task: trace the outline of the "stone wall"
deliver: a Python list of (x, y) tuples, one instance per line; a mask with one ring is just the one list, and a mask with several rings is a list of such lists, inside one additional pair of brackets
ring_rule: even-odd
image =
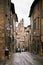
[(0, 58), (3, 59), (4, 59), (4, 51), (5, 41), (5, 37), (4, 34), (5, 36), (4, 31), (4, 22), (5, 24), (4, 17), (5, 17), (4, 12), (4, 0), (0, 0)]

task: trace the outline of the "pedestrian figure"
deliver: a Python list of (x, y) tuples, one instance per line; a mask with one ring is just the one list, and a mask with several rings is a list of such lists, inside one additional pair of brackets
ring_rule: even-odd
[(5, 56), (7, 57), (8, 60), (9, 58), (9, 50), (6, 46), (5, 52)]

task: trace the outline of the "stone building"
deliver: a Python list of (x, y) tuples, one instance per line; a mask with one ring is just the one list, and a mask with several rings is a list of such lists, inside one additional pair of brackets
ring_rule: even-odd
[[(8, 27), (7, 29), (7, 24), (10, 20), (10, 10), (11, 0), (0, 0), (0, 61), (2, 61), (5, 59), (5, 48), (6, 40), (7, 32), (6, 34)], [(2, 62), (2, 63), (3, 63), (4, 62)]]
[(24, 39), (25, 43), (25, 48), (28, 50), (26, 51), (30, 51), (31, 39), (31, 25), (27, 25), (29, 26), (25, 27), (25, 33), (24, 31), (25, 35), (24, 38), (25, 40)]
[(18, 22), (18, 17), (16, 13), (14, 15), (13, 26), (14, 24), (14, 52), (15, 50), (17, 41), (16, 38), (16, 22)]
[(36, 54), (40, 54), (43, 55), (43, 0), (34, 0), (33, 4), (31, 6), (29, 17), (30, 17), (31, 29), (31, 47), (32, 45), (31, 49), (32, 47), (32, 52)]
[[(0, 62), (5, 60), (5, 50), (6, 46), (10, 51), (11, 49), (10, 50), (10, 45), (13, 39), (13, 41), (14, 41), (13, 37), (14, 39), (14, 26), (15, 26), (14, 22), (15, 22), (18, 20), (17, 15), (15, 12), (14, 5), (15, 4), (11, 3), (11, 0), (0, 0)], [(14, 21), (14, 20), (15, 20), (16, 21)], [(3, 62), (2, 63), (3, 65)]]
[(21, 47), (21, 49), (24, 45), (24, 19), (22, 19), (18, 25), (16, 29), (16, 35), (17, 43), (17, 47)]
[(10, 30), (11, 34), (10, 32), (11, 41), (11, 45), (12, 49), (10, 50), (14, 51), (14, 46), (16, 43), (16, 37), (15, 39), (16, 33), (16, 22), (18, 22), (18, 18), (16, 13), (15, 12), (15, 8), (13, 3), (11, 3), (11, 19), (9, 20), (11, 20), (10, 24), (11, 32)]

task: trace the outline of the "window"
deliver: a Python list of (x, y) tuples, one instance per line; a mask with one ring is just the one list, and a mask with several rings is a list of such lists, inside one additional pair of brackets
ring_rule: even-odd
[(43, 17), (41, 20), (41, 35), (43, 35)]
[(43, 8), (41, 11), (41, 16), (43, 19)]
[(10, 6), (10, 0), (8, 0), (8, 6)]
[(40, 9), (40, 15), (43, 19), (43, 0), (40, 0), (39, 3), (40, 7), (39, 5)]
[(36, 22), (34, 20), (33, 25), (33, 30), (37, 29), (36, 28)]
[(41, 18), (37, 17), (36, 22), (36, 29), (38, 29), (39, 31), (40, 27), (40, 19)]
[(38, 31), (40, 28), (40, 18), (38, 17), (34, 20), (33, 25), (33, 30), (37, 29)]
[(43, 10), (43, 0), (41, 0), (42, 1), (41, 4)]

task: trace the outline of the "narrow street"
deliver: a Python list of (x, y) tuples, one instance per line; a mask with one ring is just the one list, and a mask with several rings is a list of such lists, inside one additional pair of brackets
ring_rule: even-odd
[[(20, 52), (22, 53), (18, 53), (12, 54), (12, 57), (9, 65), (43, 65), (43, 57), (39, 57), (38, 55), (34, 55), (28, 52)], [(7, 65), (7, 64), (6, 63), (6, 65)]]
[(0, 65), (43, 65), (43, 0), (0, 0)]

